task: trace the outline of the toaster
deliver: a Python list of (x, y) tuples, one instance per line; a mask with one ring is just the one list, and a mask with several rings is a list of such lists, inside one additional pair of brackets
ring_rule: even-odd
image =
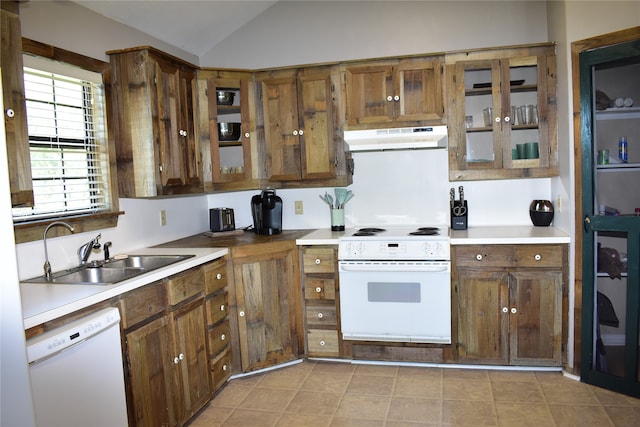
[(209, 214), (210, 212), (210, 227), (211, 231), (215, 232), (230, 231), (235, 230), (235, 225), (234, 212), (232, 208), (211, 208)]

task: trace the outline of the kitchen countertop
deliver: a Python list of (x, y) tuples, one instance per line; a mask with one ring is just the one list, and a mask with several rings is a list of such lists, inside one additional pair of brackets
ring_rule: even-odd
[(338, 245), (340, 237), (347, 235), (353, 234), (357, 229), (357, 228), (350, 229), (348, 228), (344, 231), (339, 231), (334, 232), (329, 229), (318, 229), (311, 232), (297, 239), (296, 240), (296, 244), (300, 246), (303, 245)]
[(466, 230), (450, 230), (451, 245), (492, 244), (547, 244), (570, 243), (570, 236), (567, 234), (553, 227), (521, 226), (484, 226), (480, 227), (470, 227)]
[(202, 233), (157, 245), (155, 248), (199, 248), (222, 247), (231, 248), (241, 246), (275, 242), (295, 240), (310, 233), (312, 230), (283, 230), (282, 233), (275, 235), (258, 235), (251, 231), (246, 231), (240, 234), (218, 233), (220, 234)]
[(129, 255), (196, 255), (193, 257), (121, 282), (113, 285), (71, 285), (28, 283), (21, 283), (20, 286), (25, 330), (74, 312), (177, 273), (216, 259), (227, 254), (229, 249), (222, 247), (200, 248), (183, 248), (170, 249), (148, 248), (128, 252)]

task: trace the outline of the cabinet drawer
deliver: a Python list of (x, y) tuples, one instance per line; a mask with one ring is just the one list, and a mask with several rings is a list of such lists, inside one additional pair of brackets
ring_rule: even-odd
[(305, 299), (310, 300), (335, 300), (335, 279), (322, 279), (308, 276), (304, 278), (304, 287)]
[(307, 338), (308, 352), (310, 356), (326, 356), (339, 357), (340, 353), (339, 348), (338, 332), (334, 330), (320, 330), (310, 329), (307, 334)]
[(335, 250), (331, 248), (306, 248), (303, 253), (303, 269), (304, 273), (335, 273), (337, 268)]
[(323, 306), (310, 305), (306, 307), (306, 317), (307, 325), (320, 326), (331, 326), (335, 327), (337, 324), (336, 307), (327, 305)]
[(216, 357), (210, 360), (210, 376), (214, 391), (217, 391), (227, 380), (231, 374), (231, 349), (230, 347)]
[(216, 295), (207, 299), (206, 302), (206, 306), (207, 324), (211, 326), (217, 323), (225, 317), (226, 317), (228, 309), (228, 295), (226, 291)]
[(455, 264), (459, 266), (484, 267), (509, 267), (516, 266), (516, 258), (514, 246), (510, 245), (462, 245), (455, 247)]
[(131, 291), (125, 294), (118, 302), (122, 319), (122, 328), (127, 329), (143, 320), (163, 311), (166, 305), (166, 290), (164, 282), (155, 282)]
[(220, 259), (204, 266), (205, 276), (206, 290), (206, 294), (210, 294), (215, 292), (225, 287), (228, 281), (227, 276), (227, 265), (226, 260)]
[(203, 291), (204, 291), (204, 277), (203, 268), (197, 267), (171, 277), (167, 281), (168, 300), (170, 305), (175, 305)]
[(208, 330), (209, 356), (214, 356), (219, 353), (227, 346), (230, 344), (230, 325), (228, 320), (227, 320), (216, 326)]
[(521, 245), (516, 247), (516, 251), (518, 266), (523, 267), (563, 267), (563, 247), (559, 245)]

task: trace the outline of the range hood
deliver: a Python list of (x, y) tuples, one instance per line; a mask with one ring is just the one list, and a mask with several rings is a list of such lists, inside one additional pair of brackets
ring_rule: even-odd
[(447, 148), (447, 126), (426, 126), (424, 127), (396, 128), (384, 129), (362, 130), (344, 131), (344, 139), (351, 152), (364, 151), (396, 150), (403, 149), (440, 149)]

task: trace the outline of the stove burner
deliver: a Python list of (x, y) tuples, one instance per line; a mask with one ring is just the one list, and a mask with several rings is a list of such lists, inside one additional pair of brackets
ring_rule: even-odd
[(418, 236), (439, 235), (439, 229), (435, 227), (422, 227), (420, 228), (419, 228), (415, 231), (408, 233), (411, 235)]
[(373, 236), (377, 233), (387, 231), (385, 230), (380, 228), (376, 228), (372, 227), (373, 228), (363, 228), (354, 233), (353, 236)]

